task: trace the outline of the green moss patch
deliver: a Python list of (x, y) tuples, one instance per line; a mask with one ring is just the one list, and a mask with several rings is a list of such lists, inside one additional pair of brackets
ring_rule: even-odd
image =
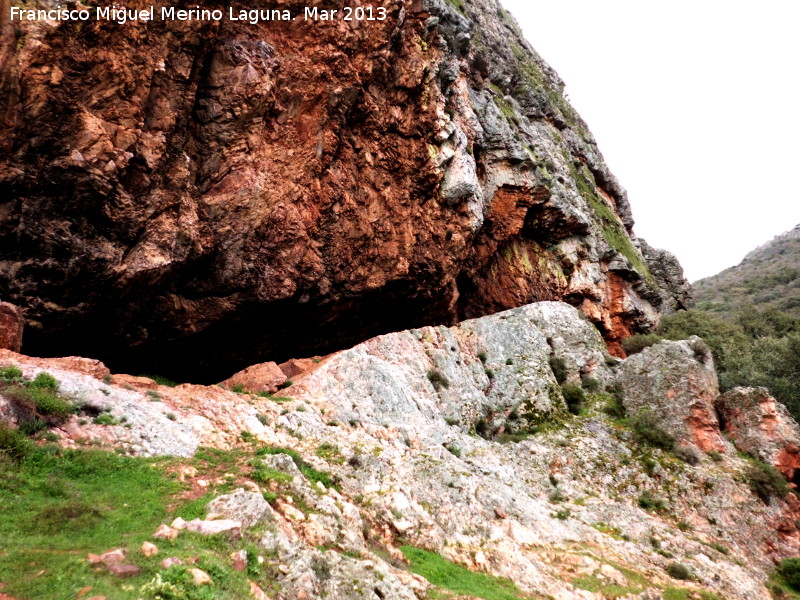
[(534, 597), (519, 590), (514, 583), (507, 579), (472, 571), (445, 559), (438, 554), (430, 552), (411, 546), (403, 546), (399, 549), (411, 563), (411, 570), (424, 577), (432, 584), (446, 589), (456, 594), (461, 594), (488, 600), (528, 600)]

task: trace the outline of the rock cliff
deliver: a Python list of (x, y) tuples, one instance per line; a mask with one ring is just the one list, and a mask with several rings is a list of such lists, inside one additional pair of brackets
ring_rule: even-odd
[[(599, 328), (614, 354), (622, 337), (650, 328), (659, 315), (686, 304), (687, 288), (674, 256), (649, 249), (635, 237), (627, 194), (608, 169), (587, 127), (564, 98), (562, 81), (523, 38), (513, 18), (494, 0), (410, 0), (387, 3), (388, 19), (369, 22), (153, 22), (109, 23), (3, 22), (0, 75), (0, 298), (24, 308), (28, 324), (24, 347), (30, 354), (95, 356), (127, 370), (168, 372), (174, 376), (218, 380), (253, 362), (330, 352), (388, 331), (480, 316), (540, 300), (564, 300), (579, 308)], [(297, 13), (303, 4), (291, 0), (279, 4)], [(204, 7), (223, 7), (211, 0)]]

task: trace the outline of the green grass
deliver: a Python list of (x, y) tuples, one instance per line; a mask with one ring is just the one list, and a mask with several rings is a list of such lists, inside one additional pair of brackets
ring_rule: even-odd
[(296, 451), (288, 448), (267, 446), (258, 450), (255, 454), (258, 456), (284, 454), (291, 457), (302, 474), (312, 482), (320, 482), (327, 488), (334, 488), (338, 490), (338, 484), (334, 476), (327, 472), (317, 470), (303, 459)]
[[(225, 490), (218, 488), (195, 500), (185, 500), (180, 496), (187, 488), (168, 474), (168, 469), (178, 464), (176, 459), (133, 458), (98, 450), (66, 450), (53, 446), (37, 446), (16, 432), (0, 429), (0, 540), (0, 581), (5, 582), (4, 593), (28, 600), (72, 600), (83, 587), (91, 586), (91, 595), (103, 595), (116, 600), (155, 599), (160, 588), (163, 598), (179, 597), (188, 600), (232, 600), (249, 597), (248, 579), (256, 580), (263, 588), (271, 587), (267, 564), (260, 566), (254, 560), (246, 572), (240, 573), (231, 568), (228, 556), (234, 550), (252, 548), (263, 532), (246, 530), (244, 540), (232, 541), (216, 536), (201, 536), (182, 531), (176, 540), (153, 540), (161, 551), (157, 556), (146, 558), (137, 551), (162, 522), (171, 522), (177, 515), (187, 519), (205, 516), (205, 506), (210, 499)], [(88, 553), (101, 553), (117, 546), (128, 550), (127, 562), (138, 565), (143, 571), (140, 576), (121, 580), (89, 565), (86, 559)], [(243, 456), (243, 452), (200, 449), (191, 464), (204, 471), (229, 472)], [(198, 588), (188, 583), (189, 558), (197, 558), (197, 566), (212, 576), (213, 584)], [(157, 564), (166, 556), (177, 556), (188, 564), (162, 572)], [(180, 591), (166, 596), (170, 589), (170, 584)], [(161, 583), (155, 578), (161, 571)]]
[(594, 576), (589, 575), (575, 578), (572, 582), (575, 587), (595, 593), (599, 593), (605, 598), (616, 598), (639, 593), (644, 590), (641, 588), (606, 583)]
[(121, 598), (136, 597), (120, 594), (110, 577), (94, 575), (85, 560), (87, 552), (100, 553), (110, 548), (125, 545), (141, 545), (167, 516), (167, 498), (178, 491), (178, 484), (168, 478), (148, 460), (131, 458), (96, 450), (60, 450), (54, 447), (31, 447), (17, 466), (8, 462), (1, 465), (2, 479), (0, 486), (0, 534), (4, 550), (0, 555), (0, 579), (7, 584), (5, 592), (30, 599), (74, 597), (76, 592), (86, 585), (93, 585), (93, 594), (104, 594)]
[(412, 571), (424, 577), (432, 584), (446, 589), (454, 593), (472, 596), (486, 600), (526, 600), (533, 597), (522, 592), (510, 580), (472, 571), (446, 560), (438, 554), (430, 552), (411, 546), (403, 546), (399, 549), (410, 562)]

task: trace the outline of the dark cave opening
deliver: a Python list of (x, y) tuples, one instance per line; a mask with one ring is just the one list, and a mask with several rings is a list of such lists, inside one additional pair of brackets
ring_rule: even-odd
[[(290, 359), (324, 355), (351, 347), (374, 336), (415, 327), (455, 323), (450, 293), (420, 293), (419, 282), (399, 281), (362, 295), (325, 303), (301, 302), (294, 298), (265, 304), (250, 302), (239, 307), (232, 317), (215, 322), (197, 333), (181, 336), (176, 328), (181, 325), (146, 320), (142, 307), (105, 304), (104, 311), (96, 311), (79, 319), (42, 320), (42, 326), (26, 329), (22, 350), (24, 354), (43, 357), (80, 356), (101, 360), (114, 373), (158, 375), (179, 382), (214, 384), (253, 364), (269, 361), (280, 363)], [(131, 338), (138, 331), (146, 330), (147, 335), (132, 343)]]

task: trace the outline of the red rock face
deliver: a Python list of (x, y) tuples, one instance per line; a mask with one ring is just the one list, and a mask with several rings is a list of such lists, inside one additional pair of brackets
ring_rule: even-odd
[(735, 388), (717, 398), (717, 409), (725, 426), (725, 430), (738, 449), (774, 466), (781, 471), (789, 481), (793, 482), (800, 467), (800, 429), (785, 407), (771, 396), (766, 388)]
[(22, 342), (24, 323), (24, 318), (22, 312), (18, 307), (6, 302), (0, 302), (0, 349), (6, 349), (15, 352), (19, 352), (21, 348)]
[(470, 0), (462, 13), (446, 2), (434, 16), (417, 1), (387, 3), (389, 18), (381, 22), (269, 22), (260, 24), (184, 22), (61, 24), (53, 28), (35, 22), (16, 25), (16, 41), (0, 51), (0, 156), (0, 295), (25, 308), (29, 327), (27, 353), (93, 355), (121, 368), (217, 380), (250, 363), (327, 353), (381, 332), (480, 315), (541, 299), (564, 299), (580, 307), (602, 328), (612, 346), (629, 332), (648, 329), (669, 297), (648, 274), (645, 263), (626, 258), (607, 240), (609, 227), (620, 233), (629, 257), (641, 259), (624, 190), (607, 170), (585, 125), (563, 99), (561, 80), (523, 41), (511, 20), (500, 20), (494, 0)]

